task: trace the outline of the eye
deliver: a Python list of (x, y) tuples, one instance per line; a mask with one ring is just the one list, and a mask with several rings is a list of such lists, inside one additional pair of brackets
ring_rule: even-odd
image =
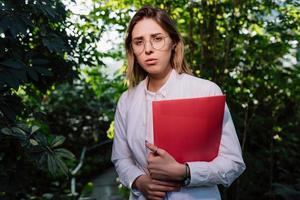
[(144, 41), (142, 40), (134, 40), (133, 43), (134, 45), (139, 46), (143, 45)]
[(163, 40), (163, 37), (161, 36), (155, 36), (153, 39), (154, 42), (159, 42)]

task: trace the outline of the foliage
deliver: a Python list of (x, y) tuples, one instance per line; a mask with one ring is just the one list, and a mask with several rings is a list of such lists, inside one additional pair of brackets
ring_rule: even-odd
[[(69, 199), (66, 193), (70, 193), (68, 176), (70, 176), (69, 168), (75, 168), (74, 156), (69, 150), (79, 156), (83, 147), (88, 147), (88, 156), (98, 153), (96, 158), (85, 157), (85, 164), (77, 176), (77, 189), (83, 188), (90, 175), (99, 172), (102, 168), (107, 167), (110, 153), (106, 151), (95, 150), (99, 141), (107, 139), (105, 133), (113, 117), (114, 107), (119, 95), (124, 89), (124, 84), (120, 81), (123, 75), (117, 73), (114, 80), (110, 80), (101, 69), (104, 65), (101, 58), (108, 55), (97, 51), (96, 43), (101, 36), (101, 30), (93, 20), (84, 15), (79, 16), (86, 24), (81, 24), (71, 20), (76, 15), (70, 14), (60, 0), (26, 1), (7, 0), (0, 3), (1, 7), (0, 30), (0, 91), (0, 147), (1, 151), (0, 162), (0, 191), (0, 195), (8, 198), (53, 199)], [(35, 174), (39, 174), (35, 180), (30, 178)], [(65, 148), (57, 148), (63, 143)], [(104, 155), (99, 157), (99, 153)], [(52, 133), (61, 135), (52, 135)]]
[[(234, 119), (244, 154), (247, 170), (237, 182), (229, 189), (221, 188), (223, 199), (228, 199), (279, 198), (277, 186), (273, 187), (276, 182), (286, 186), (296, 184), (296, 176), (299, 180), (299, 155), (297, 151), (299, 147), (299, 112), (300, 50), (300, 17), (299, 2), (294, 0), (284, 1), (175, 1), (168, 0), (160, 1), (145, 0), (139, 1), (132, 0), (122, 1), (113, 0), (100, 2), (94, 0), (94, 9), (90, 15), (99, 20), (103, 21), (104, 27), (116, 27), (122, 37), (128, 22), (135, 10), (143, 5), (148, 4), (165, 9), (176, 21), (178, 27), (186, 42), (186, 58), (195, 75), (212, 80), (219, 84), (228, 97), (228, 103)], [(279, 190), (281, 194), (289, 190)], [(292, 190), (298, 190), (297, 188), (288, 187)]]
[[(40, 93), (45, 93), (47, 89), (54, 85), (65, 81), (69, 81), (76, 77), (77, 71), (74, 61), (70, 57), (72, 56), (75, 43), (75, 38), (68, 36), (65, 30), (66, 26), (65, 21), (67, 14), (63, 4), (59, 1), (52, 1), (48, 0), (40, 1), (23, 1), (7, 0), (0, 2), (1, 9), (0, 18), (0, 131), (0, 150), (1, 154), (0, 159), (0, 196), (4, 196), (11, 199), (22, 198), (29, 198), (27, 193), (32, 193), (31, 197), (33, 198), (34, 194), (41, 196), (53, 188), (48, 183), (55, 179), (58, 180), (62, 177), (55, 177), (62, 174), (69, 175), (68, 165), (71, 166), (72, 162), (75, 158), (71, 152), (63, 148), (58, 148), (65, 142), (65, 137), (52, 134), (44, 128), (42, 128), (43, 124), (38, 120), (28, 120), (32, 115), (36, 117), (41, 114), (32, 111), (25, 113), (26, 107), (18, 93), (20, 87), (31, 97), (29, 89), (33, 87)], [(40, 177), (36, 179), (32, 179), (32, 177)], [(55, 186), (61, 187), (60, 183)], [(43, 188), (44, 184), (49, 186)], [(55, 133), (60, 134), (61, 130)], [(43, 189), (35, 189), (39, 187)]]

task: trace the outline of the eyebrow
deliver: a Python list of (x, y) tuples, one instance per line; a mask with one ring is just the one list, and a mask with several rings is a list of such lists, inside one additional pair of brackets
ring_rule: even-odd
[[(154, 37), (160, 35), (164, 35), (161, 33), (154, 33), (149, 36)], [(138, 40), (143, 39), (143, 36), (138, 36), (140, 37), (135, 37), (131, 40)]]

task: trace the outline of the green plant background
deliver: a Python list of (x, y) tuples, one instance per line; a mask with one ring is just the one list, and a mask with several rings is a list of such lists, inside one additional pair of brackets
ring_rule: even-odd
[[(176, 22), (186, 44), (186, 59), (196, 76), (215, 81), (226, 94), (242, 148), (247, 169), (243, 175), (229, 188), (220, 187), (223, 199), (299, 199), (300, 193), (299, 149), (300, 93), (300, 3), (296, 0), (261, 0), (242, 1), (232, 0), (184, 0), (180, 1), (164, 0), (114, 0), (106, 1), (92, 0), (92, 8), (88, 14), (74, 14), (59, 0), (0, 0), (0, 197), (8, 199), (70, 199), (69, 181), (73, 176), (71, 172), (78, 164), (83, 147), (88, 147), (84, 167), (76, 174), (78, 191), (85, 195), (91, 190), (90, 180), (110, 166), (110, 143), (99, 148), (96, 145), (113, 138), (113, 120), (115, 105), (121, 93), (125, 90), (124, 71), (126, 64), (124, 57), (124, 45), (116, 43), (116, 47), (104, 52), (98, 49), (99, 42), (105, 33), (115, 30), (124, 38), (127, 24), (135, 10), (146, 4), (164, 8)], [(123, 66), (110, 78), (106, 72), (110, 68), (102, 62), (108, 57), (123, 62)], [(64, 3), (76, 3), (71, 0)]]

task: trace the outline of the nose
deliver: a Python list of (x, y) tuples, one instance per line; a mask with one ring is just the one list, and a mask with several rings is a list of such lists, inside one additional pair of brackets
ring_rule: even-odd
[(145, 53), (146, 54), (151, 54), (153, 51), (153, 49), (150, 41), (145, 41), (145, 45), (144, 43), (145, 47), (144, 45)]

